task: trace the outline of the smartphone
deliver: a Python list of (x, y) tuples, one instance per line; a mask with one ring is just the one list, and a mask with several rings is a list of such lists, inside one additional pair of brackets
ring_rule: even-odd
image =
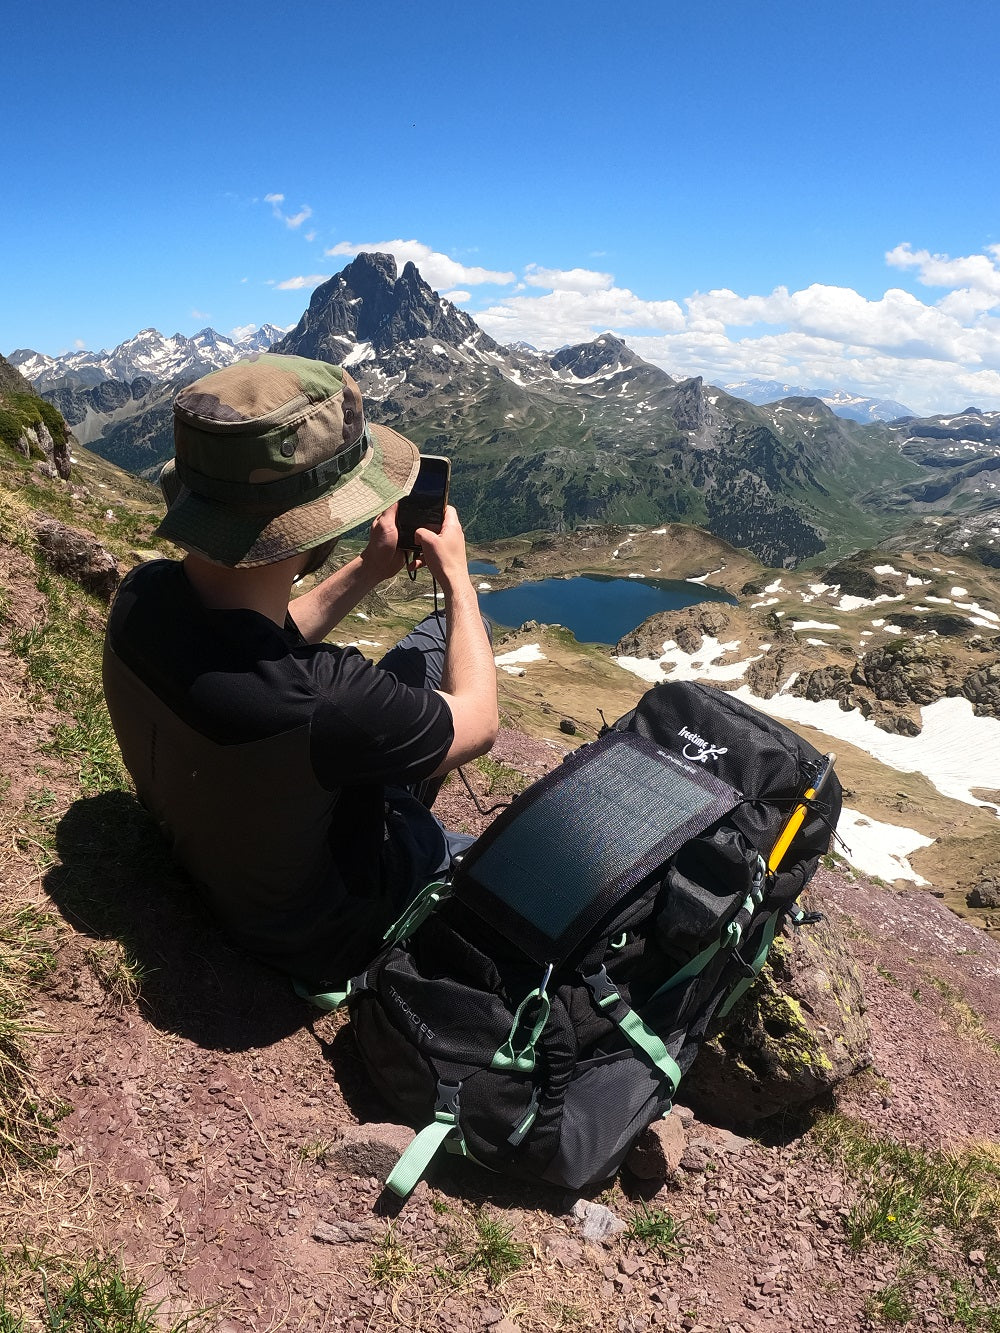
[(411, 491), (398, 502), (396, 522), (399, 548), (420, 553), (420, 549), (415, 537), (417, 528), (426, 528), (436, 532), (441, 529), (448, 500), (450, 476), (450, 460), (444, 456), (421, 455), (418, 474)]

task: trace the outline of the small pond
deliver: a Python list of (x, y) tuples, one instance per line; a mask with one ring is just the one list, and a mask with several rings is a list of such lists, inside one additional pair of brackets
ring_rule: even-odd
[(470, 560), (468, 563), (468, 570), (470, 574), (477, 575), (496, 575), (500, 572), (498, 566), (491, 562), (483, 560)]
[(571, 630), (578, 641), (612, 644), (657, 611), (678, 609), (704, 601), (716, 601), (736, 605), (736, 599), (722, 589), (686, 581), (643, 578), (629, 578), (594, 574), (565, 579), (550, 578), (507, 589), (479, 593), (481, 611), (500, 626), (516, 627), (528, 620), (560, 624)]

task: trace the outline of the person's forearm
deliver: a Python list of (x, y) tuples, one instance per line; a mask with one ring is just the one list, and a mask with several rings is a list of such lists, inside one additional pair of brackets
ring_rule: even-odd
[(440, 690), (449, 700), (453, 713), (461, 712), (463, 737), (461, 762), (489, 749), (495, 740), (499, 726), (496, 675), (492, 645), (483, 622), (475, 592), (469, 579), (458, 579), (446, 592), (447, 624), (445, 657)]
[(381, 581), (378, 573), (368, 568), (359, 555), (336, 571), (308, 592), (293, 600), (289, 606), (289, 611), (303, 637), (310, 643), (320, 643), (333, 629)]

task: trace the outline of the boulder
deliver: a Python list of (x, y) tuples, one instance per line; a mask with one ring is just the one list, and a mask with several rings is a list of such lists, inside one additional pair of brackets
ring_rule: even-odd
[(1000, 718), (1000, 662), (995, 662), (983, 669), (970, 673), (963, 684), (962, 692), (971, 702), (976, 715)]
[(71, 578), (87, 591), (106, 601), (110, 601), (125, 572), (124, 566), (92, 536), (52, 519), (45, 519), (36, 526), (35, 533), (38, 550), (45, 563), (58, 574)]
[(983, 880), (966, 895), (967, 906), (977, 908), (996, 909), (1000, 908), (1000, 879), (993, 877), (988, 877)]
[(583, 1239), (597, 1243), (607, 1241), (626, 1229), (626, 1223), (604, 1205), (579, 1198), (572, 1207), (571, 1214)]
[(375, 1177), (384, 1183), (400, 1158), (415, 1136), (412, 1128), (392, 1123), (370, 1123), (349, 1126), (335, 1143), (330, 1153), (330, 1159), (341, 1172), (362, 1177)]
[(870, 1031), (865, 1017), (860, 977), (846, 942), (831, 921), (825, 920), (800, 930), (790, 927), (776, 940), (761, 977), (736, 1006), (722, 1029), (708, 1039), (684, 1080), (685, 1095), (703, 1118), (715, 1124), (747, 1125), (784, 1112), (803, 1109), (831, 1092), (837, 1084), (870, 1064)]
[(909, 711), (902, 705), (885, 703), (864, 694), (853, 696), (861, 715), (872, 721), (879, 729), (891, 734), (915, 737), (921, 733), (922, 727), (918, 710), (911, 705)]
[(693, 655), (701, 648), (704, 636), (702, 632), (693, 625), (687, 624), (679, 627), (673, 636), (677, 645), (683, 652)]
[(627, 1168), (638, 1178), (644, 1180), (664, 1180), (674, 1172), (680, 1164), (686, 1145), (685, 1127), (682, 1118), (672, 1113), (653, 1123), (642, 1133), (626, 1159)]
[(869, 689), (877, 699), (898, 704), (914, 703), (918, 705), (930, 704), (961, 688), (962, 681), (955, 658), (926, 649), (923, 644), (903, 639), (871, 649), (863, 656), (852, 671), (852, 681), (857, 685)]
[(761, 698), (766, 699), (773, 697), (795, 671), (799, 670), (804, 659), (798, 647), (783, 645), (769, 650), (755, 660), (751, 661), (744, 678), (745, 682), (754, 694)]
[(850, 675), (843, 667), (836, 665), (822, 667), (800, 674), (790, 687), (788, 693), (815, 702), (826, 699), (837, 699), (842, 709), (847, 710), (854, 706)]

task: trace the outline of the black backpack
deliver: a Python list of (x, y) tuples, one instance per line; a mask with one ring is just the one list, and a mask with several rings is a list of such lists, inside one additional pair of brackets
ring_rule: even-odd
[(429, 885), (387, 934), (384, 950), (350, 985), (347, 1000), (358, 1045), (374, 1085), (402, 1118), (422, 1128), (386, 1183), (396, 1194), (407, 1195), (440, 1146), (506, 1174), (578, 1190), (612, 1177), (643, 1128), (669, 1111), (680, 1079), (693, 1060), (709, 1025), (723, 1016), (756, 977), (785, 914), (804, 917), (793, 905), (829, 843), (840, 809), (840, 790), (831, 762), (786, 727), (717, 689), (693, 683), (663, 684), (649, 690), (636, 709), (519, 796), (470, 849), (448, 882)]

